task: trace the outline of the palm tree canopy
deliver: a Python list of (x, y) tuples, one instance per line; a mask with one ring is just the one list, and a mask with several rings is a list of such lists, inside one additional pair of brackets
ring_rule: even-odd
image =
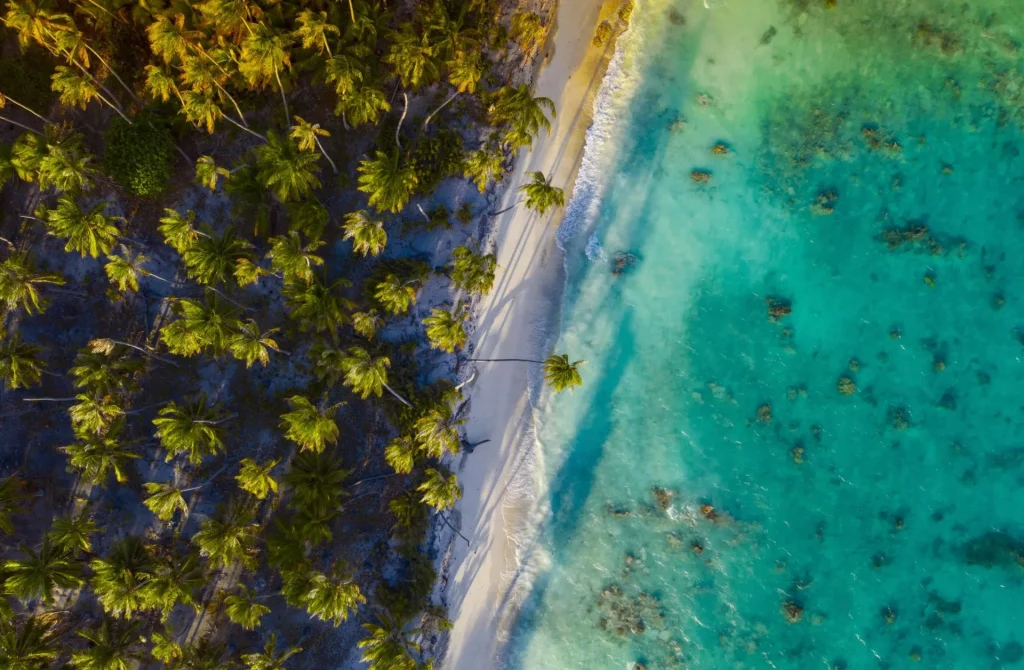
[(26, 601), (40, 599), (48, 603), (52, 601), (55, 589), (76, 588), (84, 583), (81, 565), (64, 549), (53, 544), (49, 537), (44, 537), (38, 553), (28, 546), (21, 546), (23, 558), (4, 560), (3, 568), (6, 575), (5, 588), (16, 597)]
[(271, 460), (261, 465), (249, 458), (241, 460), (239, 473), (236, 477), (239, 487), (262, 501), (269, 493), (278, 493), (278, 483), (270, 474), (275, 467), (279, 464), (280, 460)]
[(366, 209), (346, 214), (345, 219), (343, 240), (352, 240), (354, 251), (364, 256), (372, 255), (377, 257), (384, 249), (387, 242), (387, 235), (382, 221), (374, 220)]
[(158, 416), (153, 421), (161, 446), (168, 454), (167, 461), (182, 453), (187, 454), (190, 462), (198, 466), (206, 456), (213, 456), (224, 451), (223, 435), (224, 431), (219, 424), (227, 418), (217, 405), (209, 405), (204, 392), (194, 401), (180, 406), (173, 401), (159, 411)]
[(307, 451), (297, 454), (284, 478), (292, 492), (292, 506), (302, 510), (309, 510), (318, 515), (334, 511), (339, 505), (344, 495), (344, 482), (352, 472), (343, 468), (340, 458), (324, 453)]
[(238, 563), (251, 570), (256, 564), (256, 543), (259, 526), (254, 523), (254, 511), (249, 507), (237, 501), (232, 501), (223, 506), (216, 517), (206, 520), (191, 540), (198, 546), (203, 556), (207, 557), (211, 566), (215, 568), (223, 568)]
[(71, 665), (80, 670), (131, 670), (134, 665), (134, 661), (143, 659), (145, 655), (140, 643), (141, 637), (139, 629), (143, 623), (139, 621), (118, 622), (106, 617), (98, 627), (76, 631), (77, 635), (91, 643), (87, 648), (71, 652)]
[(453, 258), (451, 266), (451, 278), (456, 289), (464, 290), (470, 293), (485, 295), (490, 291), (493, 286), (497, 264), (495, 255), (491, 254), (483, 255), (476, 254), (466, 246), (459, 246), (452, 253)]
[(84, 513), (74, 517), (69, 516), (55, 518), (49, 531), (46, 536), (57, 549), (70, 553), (85, 552), (91, 552), (92, 548), (91, 537), (100, 530), (96, 523)]
[(12, 516), (26, 512), (23, 501), (31, 497), (24, 491), (25, 483), (15, 475), (10, 475), (0, 481), (0, 531), (11, 535), (14, 531)]
[(333, 333), (348, 320), (348, 312), (353, 306), (349, 300), (338, 294), (337, 290), (348, 285), (347, 281), (341, 280), (328, 285), (318, 278), (310, 282), (287, 282), (284, 291), (286, 305), (290, 310), (290, 316), (299, 322), (300, 331), (327, 332)]
[(437, 61), (437, 45), (432, 45), (426, 32), (421, 33), (410, 23), (404, 23), (394, 37), (388, 52), (384, 57), (383, 61), (394, 66), (403, 86), (411, 90), (416, 90), (423, 86), (433, 83), (439, 79), (440, 74)]
[(568, 390), (572, 391), (574, 388), (582, 385), (582, 378), (578, 369), (587, 361), (581, 361), (570, 362), (567, 354), (551, 355), (543, 364), (546, 382), (557, 392)]
[(61, 653), (57, 642), (57, 633), (52, 626), (52, 617), (48, 615), (26, 617), (20, 627), (14, 618), (6, 616), (0, 618), (0, 666), (7, 670), (40, 670), (49, 666)]
[(27, 253), (15, 252), (0, 264), (0, 300), (5, 304), (7, 312), (22, 308), (28, 315), (44, 312), (49, 302), (40, 293), (41, 286), (46, 284), (63, 285), (66, 280), (58, 273), (37, 273), (31, 257)]
[(151, 549), (137, 536), (128, 536), (116, 544), (106, 557), (95, 559), (89, 563), (94, 574), (91, 584), (105, 611), (113, 616), (125, 618), (130, 616), (136, 611), (143, 608), (145, 592), (144, 588), (155, 576), (157, 566)]
[(464, 324), (469, 314), (459, 306), (455, 306), (450, 310), (431, 309), (431, 315), (423, 320), (431, 347), (451, 354), (457, 348), (463, 347), (468, 339)]
[(282, 426), (285, 430), (285, 437), (297, 443), (301, 448), (319, 452), (323, 451), (328, 444), (336, 444), (339, 436), (339, 429), (333, 417), (339, 405), (326, 406), (321, 409), (302, 396), (293, 396), (287, 400), (293, 411), (281, 415)]
[(186, 511), (188, 507), (181, 490), (169, 483), (146, 482), (143, 487), (149, 496), (143, 501), (148, 509), (162, 521), (170, 521), (178, 511)]
[(407, 205), (413, 191), (419, 180), (413, 167), (407, 165), (403, 167), (400, 162), (399, 152), (396, 147), (390, 154), (377, 150), (373, 159), (362, 160), (357, 168), (360, 173), (358, 180), (360, 191), (369, 194), (369, 204), (379, 210), (398, 213)]
[(392, 314), (401, 314), (406, 312), (415, 301), (417, 291), (413, 284), (419, 282), (402, 282), (396, 274), (388, 274), (377, 284), (374, 290), (374, 297), (386, 311)]
[(259, 362), (264, 366), (269, 364), (271, 350), (276, 351), (280, 350), (277, 343), (272, 337), (279, 329), (272, 329), (262, 333), (256, 321), (249, 320), (243, 323), (238, 324), (236, 332), (229, 337), (228, 347), (234, 357), (245, 362), (247, 368), (251, 367), (254, 363)]
[(251, 244), (244, 240), (238, 238), (233, 230), (229, 230), (220, 236), (202, 235), (186, 248), (182, 254), (188, 276), (203, 284), (215, 286), (224, 282), (231, 276), (239, 261), (251, 259)]
[(22, 341), (18, 334), (10, 336), (5, 342), (0, 342), (0, 380), (5, 388), (13, 389), (33, 387), (40, 383), (43, 365), (40, 355), (44, 351), (41, 347)]
[(242, 585), (238, 587), (238, 592), (228, 595), (224, 601), (225, 612), (233, 623), (240, 625), (244, 630), (253, 630), (260, 625), (261, 618), (271, 612), (270, 608), (257, 601), (255, 592)]
[(526, 205), (542, 215), (549, 209), (553, 207), (562, 207), (565, 203), (564, 193), (562, 189), (549, 184), (543, 173), (538, 171), (531, 173), (531, 181), (519, 188), (526, 196)]
[(76, 442), (61, 448), (68, 456), (70, 466), (78, 470), (86, 481), (101, 485), (105, 484), (110, 474), (113, 473), (118, 483), (126, 483), (128, 478), (128, 467), (132, 461), (142, 457), (120, 439), (119, 435), (123, 421), (117, 420), (108, 428), (106, 436), (79, 434)]
[(462, 496), (462, 491), (458, 483), (456, 475), (449, 473), (444, 475), (437, 469), (430, 468), (425, 471), (425, 478), (416, 489), (422, 493), (422, 502), (438, 510), (450, 510)]
[(172, 304), (172, 311), (179, 317), (161, 330), (161, 338), (171, 353), (186, 356), (196, 355), (208, 347), (213, 349), (215, 353), (221, 353), (229, 343), (231, 335), (239, 330), (241, 323), (235, 316), (236, 312), (224, 306), (215, 300), (209, 300), (204, 303), (189, 299), (177, 299)]
[(383, 388), (387, 383), (387, 370), (390, 366), (390, 360), (387, 356), (373, 357), (364, 349), (360, 347), (354, 347), (349, 350), (349, 354), (341, 362), (341, 366), (344, 373), (344, 384), (365, 399), (371, 395), (382, 396)]
[(188, 209), (185, 215), (173, 209), (164, 209), (164, 215), (160, 220), (159, 230), (168, 245), (175, 249), (180, 254), (184, 254), (200, 237), (195, 225), (196, 215), (194, 211)]
[(267, 133), (267, 143), (256, 148), (257, 164), (257, 178), (263, 186), (272, 191), (280, 201), (298, 200), (308, 195), (322, 185), (318, 177), (317, 154), (307, 151), (301, 151), (296, 143), (287, 138), (282, 138), (272, 132)]
[(314, 239), (306, 244), (303, 240), (302, 235), (296, 230), (292, 230), (285, 235), (273, 238), (267, 256), (271, 261), (271, 268), (282, 275), (285, 280), (299, 279), (306, 282), (312, 281), (314, 276), (313, 272), (314, 268), (322, 266), (324, 262), (323, 258), (315, 253), (321, 247), (327, 243), (319, 239)]
[(95, 205), (87, 211), (83, 211), (72, 197), (65, 194), (59, 197), (57, 207), (51, 209), (42, 204), (36, 211), (36, 216), (44, 221), (49, 234), (67, 239), (65, 251), (74, 251), (84, 256), (95, 258), (109, 253), (119, 238), (120, 230), (114, 223), (115, 218), (106, 216), (107, 203), (102, 202)]
[(302, 647), (289, 647), (280, 652), (277, 651), (277, 637), (275, 633), (270, 633), (262, 653), (243, 654), (241, 658), (249, 670), (284, 670), (285, 664), (289, 659), (302, 651)]

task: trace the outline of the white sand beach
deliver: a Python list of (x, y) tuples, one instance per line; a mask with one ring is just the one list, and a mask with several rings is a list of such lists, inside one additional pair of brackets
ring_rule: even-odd
[[(538, 380), (540, 367), (530, 363), (477, 363), (477, 377), (471, 388), (471, 405), (465, 435), (470, 443), (491, 439), (460, 460), (463, 466), (458, 473), (465, 492), (459, 507), (462, 531), (472, 544), (457, 540), (447, 588), (449, 615), (454, 622), (443, 667), (452, 670), (486, 670), (496, 666), (500, 648), (515, 617), (516, 601), (508, 597), (517, 563), (513, 544), (507, 540), (507, 526), (519, 511), (507, 488), (523, 464), (521, 445), (530, 438), (533, 423), (528, 392), (528, 375)], [(558, 310), (564, 279), (562, 254), (554, 237), (564, 212), (560, 209), (541, 216), (521, 205), (493, 222), (498, 266), (495, 288), (479, 305), (474, 358), (544, 358), (550, 354), (548, 336), (557, 329)], [(564, 190), (568, 200), (583, 153), (585, 134), (591, 120), (593, 103), (615, 43), (597, 47), (590, 42), (601, 19), (608, 18), (615, 23), (614, 6), (604, 0), (562, 0), (533, 94), (550, 98), (557, 107), (550, 134), (537, 137), (532, 150), (519, 154), (500, 208), (508, 207), (520, 197), (519, 188), (530, 172), (541, 171)]]

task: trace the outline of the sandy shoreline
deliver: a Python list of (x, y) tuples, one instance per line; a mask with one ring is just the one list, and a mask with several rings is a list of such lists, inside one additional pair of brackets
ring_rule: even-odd
[[(453, 670), (486, 670), (497, 666), (501, 645), (516, 614), (515, 597), (509, 597), (516, 565), (516, 548), (506, 533), (517, 515), (524, 516), (528, 502), (511, 493), (525, 468), (528, 487), (533, 423), (530, 392), (538, 389), (540, 366), (517, 363), (478, 363), (465, 435), (470, 443), (492, 440), (461, 459), (458, 472), (465, 494), (458, 508), (462, 531), (471, 541), (469, 548), (461, 539), (455, 542), (446, 593), (450, 616), (454, 623), (442, 668)], [(493, 222), (498, 268), (494, 290), (479, 303), (474, 358), (543, 358), (550, 353), (550, 339), (556, 332), (564, 275), (562, 255), (554, 236), (565, 210), (540, 216), (521, 205)], [(548, 57), (537, 77), (534, 94), (552, 99), (557, 107), (550, 134), (536, 138), (532, 151), (518, 155), (500, 208), (514, 204), (528, 172), (541, 171), (569, 197), (583, 153), (586, 132), (591, 122), (594, 102), (615, 43), (599, 48), (590, 44), (596, 28), (620, 3), (603, 0), (562, 0), (547, 51)]]

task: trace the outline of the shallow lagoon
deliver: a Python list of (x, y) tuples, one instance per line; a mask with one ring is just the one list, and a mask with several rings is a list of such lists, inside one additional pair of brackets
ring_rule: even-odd
[[(1024, 486), (1024, 310), (1024, 14), (1016, 2), (861, 1), (731, 0), (706, 8), (701, 1), (638, 0), (632, 29), (621, 42), (565, 230), (568, 275), (560, 347), (587, 361), (585, 389), (545, 401), (539, 438), (542, 532), (522, 545), (532, 586), (510, 646), (509, 667), (533, 670), (654, 668), (979, 668), (1024, 667)], [(620, 277), (612, 273), (619, 252), (637, 259)]]

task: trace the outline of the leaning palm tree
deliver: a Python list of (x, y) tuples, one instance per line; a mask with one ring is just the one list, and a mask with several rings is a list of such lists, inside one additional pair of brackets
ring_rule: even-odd
[(576, 387), (582, 385), (582, 378), (578, 369), (587, 362), (583, 360), (570, 362), (567, 354), (554, 354), (543, 361), (533, 359), (511, 358), (489, 359), (468, 359), (472, 362), (521, 362), (538, 364), (543, 367), (546, 382), (557, 392), (565, 390), (572, 390)]
[(277, 638), (275, 633), (270, 633), (262, 653), (243, 654), (241, 658), (249, 670), (285, 670), (285, 664), (289, 659), (302, 651), (302, 647), (288, 647), (282, 651), (277, 652)]
[(385, 322), (376, 309), (371, 309), (365, 312), (357, 312), (352, 315), (352, 325), (354, 332), (370, 341), (374, 338), (378, 330), (385, 326)]
[(161, 520), (167, 522), (171, 521), (178, 511), (186, 512), (188, 508), (182, 490), (169, 483), (148, 482), (144, 484), (144, 488), (148, 495), (143, 504)]
[(407, 474), (411, 472), (415, 464), (416, 453), (417, 451), (415, 443), (408, 437), (404, 436), (395, 439), (385, 448), (385, 460), (393, 469), (398, 474)]
[(271, 262), (271, 268), (282, 275), (286, 281), (298, 279), (308, 283), (314, 279), (314, 268), (322, 266), (324, 262), (323, 258), (315, 253), (318, 249), (326, 244), (323, 240), (314, 239), (306, 244), (303, 240), (302, 235), (296, 230), (291, 230), (285, 235), (271, 239), (271, 249), (266, 253)]
[(531, 12), (518, 12), (512, 15), (510, 37), (518, 43), (525, 55), (531, 56), (541, 47), (548, 34), (548, 28), (544, 25), (542, 17), (538, 14)]
[(258, 23), (249, 30), (249, 34), (242, 43), (238, 69), (253, 87), (262, 87), (272, 78), (276, 81), (281, 96), (287, 123), (291, 125), (291, 120), (286, 97), (280, 75), (281, 71), (291, 68), (290, 51), (292, 40), (291, 34), (276, 32), (262, 23)]
[(545, 114), (545, 109), (554, 117), (555, 111), (554, 104), (550, 99), (543, 97), (534, 98), (527, 84), (522, 84), (518, 87), (504, 87), (495, 92), (491, 99), (489, 110), (490, 122), (495, 126), (509, 126), (502, 141), (514, 148), (531, 145), (533, 136), (543, 129), (550, 131), (550, 122)]
[(396, 147), (390, 155), (380, 150), (376, 151), (374, 158), (361, 161), (358, 167), (360, 174), (358, 181), (360, 191), (369, 194), (369, 204), (381, 211), (400, 212), (407, 204), (419, 180), (414, 167), (409, 165), (401, 166), (399, 151)]
[(368, 211), (360, 210), (346, 215), (345, 219), (343, 240), (352, 240), (354, 251), (364, 256), (370, 255), (377, 256), (384, 250), (387, 242), (387, 235), (382, 221), (372, 219)]
[(16, 252), (0, 264), (0, 302), (4, 303), (8, 312), (21, 308), (28, 314), (41, 313), (46, 309), (48, 302), (46, 298), (40, 295), (40, 290), (43, 285), (63, 285), (65, 281), (62, 275), (55, 273), (37, 273), (31, 257), (26, 253)]
[(380, 120), (382, 114), (390, 111), (391, 107), (387, 95), (380, 86), (372, 83), (362, 83), (361, 79), (353, 84), (351, 90), (344, 92), (339, 92), (337, 105), (334, 114), (342, 116), (343, 122), (347, 121), (356, 127), (368, 124), (377, 124)]
[(204, 155), (197, 159), (195, 167), (195, 180), (197, 183), (207, 187), (211, 192), (215, 192), (220, 178), (229, 179), (232, 173), (226, 168), (218, 166), (212, 156)]
[(92, 552), (91, 536), (99, 532), (100, 527), (84, 512), (76, 516), (68, 516), (55, 518), (46, 536), (53, 544), (55, 548), (74, 554)]
[(110, 217), (104, 214), (108, 206), (106, 202), (97, 203), (87, 211), (83, 211), (72, 197), (63, 194), (58, 200), (57, 208), (51, 209), (42, 204), (36, 211), (36, 217), (45, 223), (48, 234), (67, 239), (65, 250), (94, 258), (108, 254), (119, 238), (120, 230), (114, 223), (118, 217)]
[(446, 454), (454, 454), (458, 452), (460, 445), (458, 427), (465, 423), (465, 419), (459, 417), (450, 402), (440, 402), (429, 409), (414, 423), (414, 436), (416, 440), (431, 457), (439, 459)]
[(240, 472), (235, 478), (240, 488), (260, 500), (264, 499), (269, 493), (278, 493), (278, 483), (270, 474), (276, 466), (280, 463), (279, 459), (260, 464), (249, 458), (244, 458), (240, 463)]
[(414, 90), (437, 81), (440, 75), (436, 54), (436, 47), (431, 43), (426, 31), (420, 31), (410, 23), (404, 23), (394, 35), (388, 51), (382, 61), (393, 66), (405, 89)]
[(280, 351), (277, 343), (272, 337), (279, 329), (272, 329), (262, 332), (257, 323), (251, 319), (238, 325), (238, 330), (228, 338), (228, 348), (233, 356), (237, 359), (245, 361), (247, 369), (258, 361), (264, 366), (269, 365), (270, 351)]
[(414, 284), (419, 284), (419, 280), (415, 279), (404, 282), (395, 274), (388, 274), (374, 286), (374, 297), (387, 312), (394, 315), (405, 313), (416, 300), (417, 290)]
[(229, 229), (222, 235), (215, 237), (203, 234), (182, 253), (188, 276), (202, 284), (215, 286), (224, 282), (234, 275), (234, 270), (240, 261), (250, 259), (252, 245), (246, 241), (238, 238), (234, 230)]
[(128, 536), (116, 543), (107, 556), (90, 561), (90, 567), (94, 574), (90, 584), (99, 599), (105, 612), (115, 617), (128, 618), (135, 612), (143, 608), (145, 588), (155, 575), (157, 567), (152, 551), (139, 536)]
[(367, 670), (394, 670), (415, 669), (417, 665), (413, 657), (421, 651), (420, 645), (413, 639), (422, 631), (418, 629), (406, 630), (407, 622), (383, 612), (377, 614), (378, 624), (368, 623), (362, 625), (369, 635), (358, 642), (358, 647), (364, 650), (361, 661), (369, 663)]
[(344, 565), (338, 563), (329, 574), (314, 572), (309, 575), (306, 592), (302, 598), (308, 614), (324, 621), (332, 621), (335, 627), (347, 620), (348, 616), (357, 610), (359, 605), (365, 603), (366, 600), (352, 576)]
[(173, 355), (193, 356), (211, 347), (217, 355), (221, 354), (229, 344), (231, 335), (240, 329), (241, 321), (235, 317), (236, 313), (214, 300), (209, 300), (204, 303), (189, 299), (176, 299), (172, 302), (171, 309), (179, 318), (161, 329), (160, 334), (162, 340)]
[(324, 148), (319, 137), (330, 137), (330, 132), (321, 128), (319, 124), (315, 124), (307, 121), (296, 115), (296, 125), (292, 126), (290, 133), (290, 137), (298, 142), (298, 147), (301, 151), (310, 152), (314, 152), (317, 148), (327, 160), (331, 166), (334, 173), (337, 174), (338, 170), (336, 165)]
[[(316, 12), (309, 9), (303, 9), (295, 19), (298, 26), (295, 30), (295, 37), (300, 40), (304, 49), (315, 49), (319, 53), (327, 52), (328, 58), (332, 56), (328, 35), (340, 36), (341, 32), (340, 28), (333, 24), (329, 18), (327, 12), (322, 11)], [(355, 18), (353, 9), (353, 23)]]
[(164, 215), (160, 220), (159, 230), (168, 245), (175, 249), (180, 254), (184, 254), (198, 239), (201, 234), (196, 227), (196, 213), (192, 210), (188, 210), (184, 216), (176, 210), (168, 208), (164, 210)]
[(254, 568), (256, 564), (257, 549), (256, 545), (259, 526), (254, 523), (254, 512), (252, 508), (236, 500), (222, 506), (217, 516), (204, 522), (191, 540), (199, 547), (202, 556), (208, 557), (210, 565), (215, 568), (224, 568), (237, 563), (248, 569)]
[(206, 456), (214, 456), (224, 451), (223, 428), (219, 425), (234, 417), (226, 414), (216, 405), (209, 405), (205, 393), (201, 393), (195, 401), (180, 406), (173, 401), (159, 411), (153, 423), (156, 427), (156, 436), (167, 453), (168, 462), (181, 453), (187, 454), (190, 462), (195, 465), (199, 465)]
[(42, 191), (54, 188), (64, 193), (75, 194), (90, 190), (99, 171), (92, 164), (93, 156), (84, 150), (80, 135), (74, 133), (59, 142), (49, 143), (47, 154), (40, 159), (38, 170), (39, 186)]
[(293, 396), (287, 400), (292, 410), (282, 415), (282, 426), (285, 430), (285, 437), (295, 442), (303, 449), (318, 453), (324, 450), (328, 444), (336, 444), (339, 434), (339, 429), (333, 417), (341, 403), (319, 407), (302, 396)]
[(457, 305), (450, 310), (431, 309), (431, 315), (423, 320), (431, 347), (449, 353), (454, 352), (456, 348), (464, 347), (468, 339), (464, 324), (468, 316), (468, 312), (463, 309), (461, 305)]
[(29, 616), (19, 625), (13, 617), (5, 616), (0, 619), (0, 665), (6, 670), (41, 670), (50, 666), (61, 653), (57, 642), (58, 632), (53, 628), (53, 615), (44, 614), (37, 616)]
[(318, 177), (319, 169), (316, 164), (317, 156), (314, 152), (301, 151), (296, 143), (287, 138), (282, 138), (272, 132), (268, 132), (267, 143), (256, 148), (257, 168), (256, 178), (263, 186), (273, 192), (280, 201), (298, 200), (308, 195), (322, 185)]
[(456, 289), (466, 291), (472, 294), (487, 295), (493, 286), (497, 264), (495, 254), (482, 255), (474, 253), (469, 247), (462, 245), (453, 250), (450, 276)]
[(41, 599), (47, 604), (52, 602), (55, 589), (76, 588), (84, 583), (81, 566), (69, 553), (53, 544), (49, 538), (44, 537), (38, 552), (29, 547), (22, 545), (21, 550), (23, 557), (4, 561), (3, 568), (6, 576), (5, 589), (14, 596), (25, 601)]
[(174, 553), (162, 556), (157, 562), (153, 578), (144, 586), (142, 599), (145, 608), (160, 611), (162, 619), (166, 621), (175, 608), (180, 604), (191, 606), (197, 614), (202, 609), (196, 595), (207, 583), (198, 555), (193, 551), (181, 556)]
[(111, 284), (115, 285), (121, 293), (135, 292), (139, 290), (139, 279), (142, 274), (141, 265), (148, 260), (146, 256), (122, 246), (121, 253), (107, 256), (108, 261), (104, 266), (104, 270)]
[(126, 483), (128, 478), (128, 467), (134, 459), (138, 459), (141, 456), (119, 438), (122, 422), (118, 421), (109, 428), (107, 434), (102, 436), (96, 435), (80, 434), (77, 441), (59, 449), (68, 455), (70, 466), (79, 471), (85, 481), (100, 485), (104, 485), (111, 473), (119, 483)]
[(15, 475), (10, 475), (0, 481), (0, 531), (6, 534), (14, 534), (14, 529), (12, 517), (16, 514), (21, 514), (28, 511), (24, 501), (31, 497), (24, 491), (25, 483)]
[(90, 643), (87, 648), (71, 652), (71, 665), (79, 670), (132, 670), (137, 661), (143, 660), (146, 655), (141, 645), (142, 636), (140, 635), (141, 621), (118, 622), (106, 617), (98, 627), (80, 630), (76, 634)]
[(77, 394), (74, 399), (78, 402), (70, 407), (68, 411), (73, 429), (78, 433), (93, 434), (105, 434), (117, 419), (123, 416), (125, 412), (116, 399), (107, 396), (95, 397), (85, 394)]
[(316, 515), (321, 515), (334, 511), (344, 496), (344, 482), (352, 472), (342, 467), (341, 459), (330, 454), (315, 452), (300, 452), (296, 456), (284, 478), (292, 493), (292, 506), (303, 511), (309, 511)]
[(344, 279), (328, 284), (319, 279), (308, 283), (295, 281), (286, 283), (284, 290), (285, 302), (290, 311), (290, 316), (299, 322), (299, 329), (304, 332), (328, 332), (336, 339), (338, 330), (348, 319), (347, 312), (351, 309), (352, 303), (338, 293), (339, 289), (347, 287), (349, 283)]
[(479, 149), (471, 152), (467, 155), (463, 170), (466, 177), (471, 179), (481, 193), (484, 193), (490, 181), (500, 182), (505, 174), (504, 161), (504, 156), (498, 147), (490, 147), (484, 145)]
[(12, 389), (27, 388), (40, 384), (44, 364), (40, 357), (43, 350), (41, 347), (22, 341), (18, 334), (10, 336), (5, 342), (0, 343), (0, 380), (4, 388)]
[(364, 399), (372, 394), (380, 397), (384, 388), (406, 406), (411, 408), (412, 405), (387, 384), (387, 370), (390, 366), (390, 360), (387, 356), (373, 357), (364, 349), (360, 347), (351, 347), (346, 357), (341, 360), (341, 366), (344, 373), (343, 383)]
[(444, 474), (436, 469), (430, 468), (425, 471), (424, 480), (416, 487), (422, 494), (421, 501), (439, 511), (451, 509), (462, 496), (462, 490), (458, 483), (456, 475), (450, 473)]
[(144, 361), (130, 356), (128, 348), (116, 348), (108, 356), (85, 349), (79, 351), (69, 372), (73, 379), (74, 388), (97, 397), (114, 397), (139, 392), (139, 386), (135, 378), (145, 367)]
[(245, 630), (253, 630), (260, 625), (260, 619), (271, 611), (269, 607), (260, 603), (255, 592), (250, 590), (245, 585), (240, 585), (237, 592), (226, 596), (224, 600), (224, 609), (230, 621), (240, 626)]
[(564, 193), (562, 189), (551, 185), (542, 172), (538, 171), (531, 173), (531, 181), (519, 188), (525, 195), (525, 200), (527, 207), (533, 209), (542, 215), (549, 209), (553, 207), (562, 207), (565, 203)]

